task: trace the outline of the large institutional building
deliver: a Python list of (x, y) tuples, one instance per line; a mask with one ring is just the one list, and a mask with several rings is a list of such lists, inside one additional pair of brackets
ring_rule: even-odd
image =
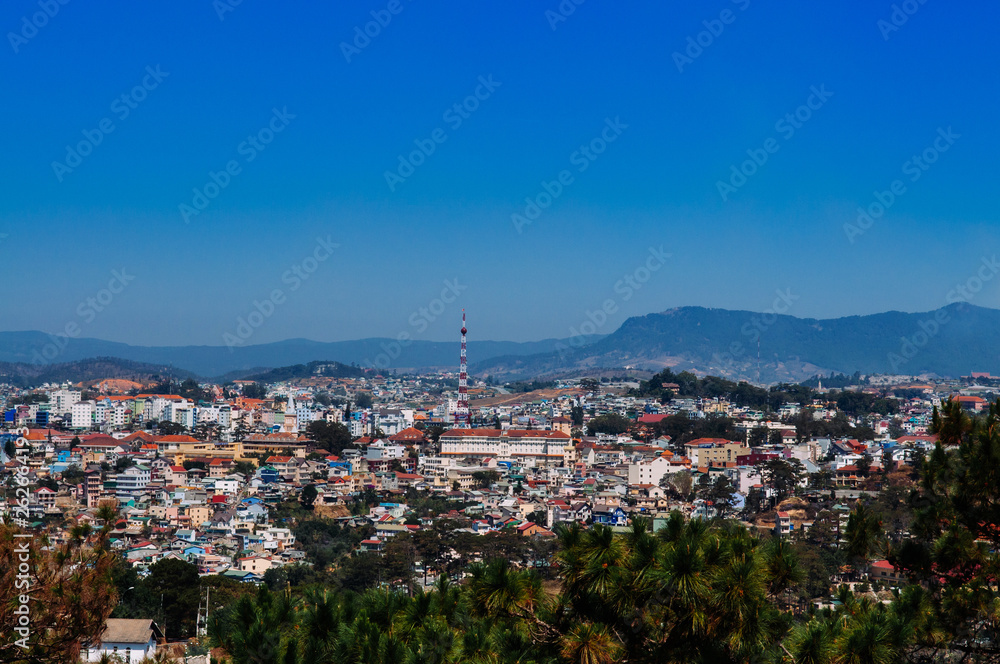
[(566, 457), (568, 446), (572, 447), (572, 438), (567, 434), (558, 430), (476, 429), (457, 428), (442, 433), (439, 440), (442, 455), (454, 457), (466, 457), (478, 459), (495, 458), (502, 461), (515, 461), (531, 466), (562, 465)]

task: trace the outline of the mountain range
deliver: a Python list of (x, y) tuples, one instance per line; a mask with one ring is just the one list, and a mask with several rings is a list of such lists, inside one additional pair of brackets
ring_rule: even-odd
[[(732, 378), (765, 382), (796, 381), (828, 372), (958, 376), (980, 371), (1000, 374), (1000, 311), (959, 302), (929, 313), (892, 312), (832, 319), (818, 319), (699, 307), (682, 307), (628, 319), (609, 335), (527, 342), (469, 341), (470, 374), (503, 380), (554, 377), (625, 368), (654, 371), (667, 367)], [(270, 369), (318, 361), (401, 370), (457, 367), (458, 342), (411, 341), (405, 348), (388, 337), (336, 342), (319, 342), (301, 339), (238, 347), (212, 346), (146, 347), (86, 338), (66, 340), (38, 332), (0, 332), (0, 362), (35, 366), (33, 373), (40, 378), (42, 365), (76, 362), (90, 358), (117, 358), (150, 365), (142, 370), (193, 374), (207, 378), (232, 378), (264, 374)]]
[(1000, 373), (1000, 311), (956, 302), (936, 311), (921, 313), (890, 312), (823, 320), (700, 307), (684, 307), (627, 319), (617, 331), (581, 348), (563, 348), (545, 354), (493, 358), (469, 368), (475, 374), (488, 374), (512, 378), (556, 376), (598, 368), (627, 367), (656, 370), (667, 367), (736, 379), (756, 380), (759, 372), (760, 382), (799, 381), (817, 374), (844, 373), (961, 376), (974, 371)]
[[(116, 358), (176, 369), (206, 378), (233, 378), (259, 374), (271, 369), (320, 360), (354, 364), (362, 367), (399, 370), (456, 367), (459, 360), (458, 342), (411, 341), (405, 346), (390, 338), (372, 338), (350, 341), (320, 342), (303, 339), (291, 339), (273, 343), (240, 346), (138, 346), (90, 338), (67, 338), (36, 331), (0, 332), (0, 363), (12, 363), (37, 366), (70, 363), (92, 358)], [(469, 341), (468, 349), (469, 356), (484, 358), (545, 353), (568, 340), (551, 339), (533, 342)], [(588, 342), (600, 337), (587, 337)]]

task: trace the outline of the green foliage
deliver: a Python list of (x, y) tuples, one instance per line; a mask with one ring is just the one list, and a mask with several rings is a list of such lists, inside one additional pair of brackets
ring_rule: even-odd
[(365, 409), (371, 408), (374, 402), (372, 395), (368, 392), (361, 392), (356, 395), (355, 400), (357, 408), (364, 410)]
[(555, 387), (556, 383), (552, 381), (543, 381), (535, 380), (533, 381), (529, 381), (509, 383), (504, 386), (509, 392), (516, 393), (525, 393), (540, 390), (551, 389)]
[(266, 399), (267, 393), (266, 386), (258, 382), (242, 384), (242, 394), (245, 398), (252, 399)]
[(761, 469), (762, 478), (765, 484), (770, 485), (777, 494), (777, 501), (780, 502), (793, 493), (804, 475), (805, 470), (801, 462), (796, 459), (787, 460), (780, 458), (771, 459), (764, 463)]
[(680, 454), (684, 453), (684, 444), (699, 438), (720, 438), (728, 440), (742, 440), (742, 434), (734, 427), (734, 421), (730, 418), (713, 414), (703, 418), (689, 418), (684, 415), (679, 414), (666, 417), (653, 425), (654, 435), (662, 437), (669, 437), (674, 451)]
[(62, 473), (61, 477), (64, 482), (75, 485), (80, 483), (83, 479), (85, 475), (84, 471), (76, 463), (66, 468)]
[(172, 638), (193, 636), (199, 596), (199, 579), (198, 568), (194, 565), (177, 559), (164, 559), (150, 566), (149, 575), (143, 582), (143, 586), (152, 594), (162, 598), (162, 616)]
[[(253, 380), (260, 383), (269, 384), (297, 379), (310, 378), (319, 376), (335, 378), (350, 378), (363, 376), (365, 372), (362, 368), (333, 361), (313, 361), (306, 364), (300, 364), (281, 367), (247, 377), (248, 380)], [(265, 398), (262, 396), (250, 397), (244, 388), (244, 395), (250, 398)]]
[(314, 484), (310, 483), (303, 488), (301, 495), (301, 501), (305, 509), (309, 510), (313, 509), (314, 503), (318, 496), (318, 490)]
[(490, 470), (488, 471), (477, 471), (472, 473), (472, 478), (476, 487), (476, 488), (483, 489), (488, 488), (498, 481), (500, 477), (497, 471)]
[(835, 374), (832, 372), (827, 376), (816, 375), (800, 383), (801, 385), (812, 388), (817, 388), (821, 381), (824, 388), (830, 389), (832, 388), (841, 389), (845, 387), (856, 385), (861, 385), (868, 380), (862, 381), (860, 371), (856, 371), (853, 375), (849, 376), (842, 373)]
[(676, 392), (677, 396), (697, 398), (724, 398), (739, 406), (760, 410), (777, 411), (783, 403), (809, 404), (816, 393), (812, 389), (802, 385), (786, 384), (779, 384), (767, 389), (754, 386), (744, 381), (736, 382), (713, 376), (700, 378), (689, 372), (674, 373), (669, 369), (665, 369), (646, 381), (642, 381), (638, 389), (633, 392), (635, 396), (659, 398), (662, 402), (674, 396), (674, 391), (662, 386), (666, 384), (676, 384), (680, 387)]
[(336, 520), (310, 518), (300, 520), (294, 527), (293, 532), (296, 538), (297, 547), (303, 550), (309, 560), (317, 570), (322, 570), (351, 552), (365, 537), (374, 533), (371, 527), (353, 528), (340, 525)]
[(587, 429), (591, 435), (598, 433), (605, 433), (615, 435), (622, 434), (628, 432), (634, 423), (632, 420), (614, 413), (609, 413), (591, 419), (587, 424)]
[(317, 446), (335, 455), (339, 455), (345, 448), (351, 446), (353, 441), (350, 431), (345, 425), (335, 422), (328, 422), (324, 420), (317, 420), (309, 423), (306, 432), (308, 436), (316, 442)]

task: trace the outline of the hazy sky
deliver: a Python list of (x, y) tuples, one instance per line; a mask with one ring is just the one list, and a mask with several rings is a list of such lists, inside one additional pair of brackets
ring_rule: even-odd
[[(995, 3), (904, 2), (893, 17), (893, 2), (599, 2), (445, 2), (424, 0), (288, 3), (253, 0), (105, 3), (12, 0), (3, 5), (0, 73), (5, 121), (0, 140), (1, 329), (58, 331), (75, 322), (83, 335), (141, 344), (218, 344), (260, 305), (253, 343), (301, 336), (323, 341), (411, 333), (416, 339), (454, 339), (465, 306), (473, 338), (525, 340), (568, 335), (601, 306), (611, 312), (598, 330), (611, 333), (626, 317), (685, 305), (766, 310), (780, 290), (793, 293), (792, 315), (816, 317), (937, 308), (997, 250), (997, 26), (1000, 10)], [(998, 284), (988, 283), (972, 303), (1000, 307)], [(858, 206), (887, 206), (881, 217), (857, 227)], [(526, 197), (548, 207), (527, 210)]]

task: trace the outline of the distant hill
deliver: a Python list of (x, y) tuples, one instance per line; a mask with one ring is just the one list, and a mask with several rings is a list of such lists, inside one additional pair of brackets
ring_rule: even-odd
[[(49, 335), (35, 331), (22, 332), (0, 332), (0, 362), (32, 364), (45, 364), (46, 348), (57, 364), (97, 357), (113, 357), (156, 365), (177, 367), (206, 378), (238, 378), (272, 368), (303, 364), (327, 357), (344, 364), (400, 370), (456, 366), (458, 362), (458, 342), (413, 341), (393, 358), (386, 351), (396, 351), (395, 340), (388, 338), (376, 338), (328, 343), (299, 339), (241, 347), (207, 346), (146, 347), (86, 338), (71, 339), (55, 354), (55, 343)], [(559, 340), (552, 339), (534, 342), (469, 341), (468, 356), (481, 359), (507, 355), (525, 355), (542, 353), (555, 347)]]
[(286, 367), (282, 367), (246, 376), (245, 379), (265, 383), (272, 383), (297, 379), (320, 377), (339, 378), (364, 376), (365, 370), (355, 366), (350, 366), (334, 361), (313, 361), (306, 364), (299, 364)]
[[(667, 367), (734, 379), (757, 379), (759, 342), (760, 378), (763, 382), (802, 381), (818, 374), (891, 373), (918, 375), (961, 376), (977, 370), (1000, 375), (1000, 311), (959, 303), (928, 313), (890, 312), (825, 320), (697, 307), (684, 307), (627, 319), (615, 333), (582, 341), (551, 339), (527, 343), (487, 341), (469, 342), (470, 373), (506, 381), (555, 377), (625, 368), (654, 371)], [(397, 351), (392, 339), (372, 339), (326, 343), (299, 339), (230, 349), (224, 346), (142, 347), (91, 339), (73, 339), (60, 353), (56, 361), (73, 363), (89, 357), (117, 357), (146, 365), (145, 372), (156, 368), (190, 372), (202, 377), (231, 380), (251, 376), (258, 380), (275, 381), (312, 375), (318, 365), (331, 365), (328, 370), (348, 375), (373, 366), (395, 370), (457, 368), (458, 343), (416, 341)], [(0, 362), (19, 362), (28, 367), (19, 369), (19, 375), (37, 378), (47, 366), (52, 375), (70, 375), (72, 370), (62, 365), (40, 365), (34, 362), (51, 339), (40, 332), (0, 332)], [(82, 366), (85, 375), (93, 375), (94, 367)], [(115, 370), (127, 373), (129, 367), (122, 365)], [(94, 378), (120, 377), (109, 373)]]
[(47, 383), (60, 383), (68, 381), (74, 383), (97, 381), (107, 379), (125, 379), (145, 384), (169, 377), (181, 380), (196, 377), (190, 372), (160, 365), (154, 365), (116, 358), (100, 357), (70, 362), (40, 365), (36, 364), (0, 362), (0, 382), (7, 383), (22, 387), (31, 387)]
[(564, 375), (604, 367), (630, 367), (653, 370), (669, 367), (677, 371), (688, 370), (735, 379), (756, 379), (757, 371), (758, 338), (760, 347), (760, 377), (763, 382), (797, 381), (828, 372), (860, 373), (935, 374), (941, 376), (967, 375), (972, 371), (1000, 372), (1000, 311), (958, 303), (933, 312), (911, 314), (896, 312), (822, 320), (779, 315), (765, 318), (759, 313), (695, 307), (685, 307), (628, 319), (617, 331), (580, 350), (569, 348), (537, 355), (500, 357), (474, 364), (469, 371), (506, 380)]

